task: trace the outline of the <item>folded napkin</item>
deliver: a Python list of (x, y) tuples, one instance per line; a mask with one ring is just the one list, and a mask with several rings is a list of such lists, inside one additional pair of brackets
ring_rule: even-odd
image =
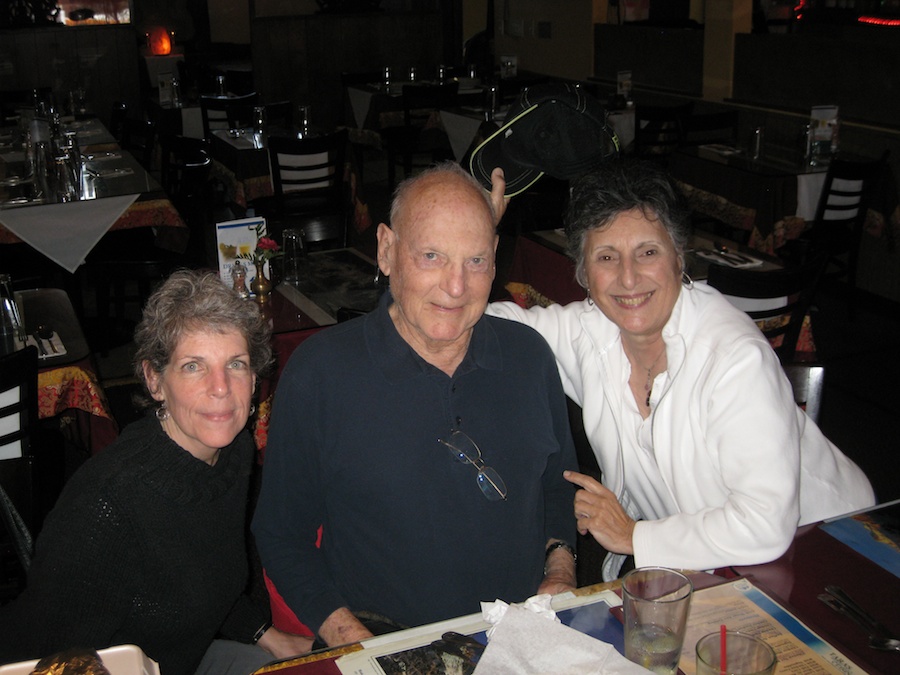
[(708, 261), (713, 263), (741, 269), (761, 266), (763, 262), (762, 260), (742, 254), (727, 252), (696, 250), (694, 254)]
[(489, 642), (474, 671), (474, 675), (521, 675), (553, 673), (557, 675), (582, 675), (587, 672), (614, 675), (644, 675), (651, 672), (626, 659), (612, 646), (520, 606), (509, 606), (504, 613), (502, 619), (494, 625)]

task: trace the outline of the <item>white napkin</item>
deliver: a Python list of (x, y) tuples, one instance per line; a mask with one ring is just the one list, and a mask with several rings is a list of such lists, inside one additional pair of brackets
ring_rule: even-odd
[(651, 672), (626, 659), (612, 646), (566, 626), (556, 620), (548, 620), (544, 612), (538, 613), (517, 605), (507, 607), (500, 621), (493, 626), (490, 640), (474, 671), (475, 675), (521, 675), (554, 673), (554, 675), (582, 675), (586, 673), (597, 673), (613, 675), (644, 675)]

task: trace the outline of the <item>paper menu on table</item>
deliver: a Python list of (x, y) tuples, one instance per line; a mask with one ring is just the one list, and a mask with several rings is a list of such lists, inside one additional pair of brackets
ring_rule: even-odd
[(810, 120), (812, 128), (813, 142), (822, 142), (826, 141), (833, 144), (837, 132), (839, 121), (839, 107), (835, 105), (820, 105), (811, 107)]
[[(252, 253), (256, 247), (258, 237), (266, 235), (266, 222), (264, 218), (246, 218), (216, 224), (217, 250), (219, 273), (224, 283), (231, 288), (233, 281), (232, 272), (235, 262), (240, 256)], [(250, 260), (240, 259), (246, 271), (247, 288), (256, 275), (256, 269)], [(265, 275), (269, 275), (268, 262), (264, 266)]]
[(746, 579), (739, 579), (731, 582), (695, 591), (692, 597), (690, 615), (679, 666), (685, 675), (696, 675), (695, 648), (697, 641), (708, 633), (718, 632), (722, 623), (730, 630), (736, 630), (763, 638), (775, 651), (778, 658), (778, 675), (816, 673), (853, 675), (865, 673), (834, 647), (826, 642), (770, 597)]

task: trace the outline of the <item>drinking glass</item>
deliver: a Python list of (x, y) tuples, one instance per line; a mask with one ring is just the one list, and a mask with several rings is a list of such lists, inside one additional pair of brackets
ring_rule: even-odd
[(253, 109), (253, 125), (254, 133), (261, 134), (264, 132), (266, 125), (266, 110), (264, 106), (255, 106)]
[(227, 95), (226, 79), (224, 75), (216, 75), (216, 95), (219, 97), (226, 97)]
[(294, 228), (288, 228), (283, 231), (283, 282), (294, 285), (299, 283), (301, 279), (301, 267), (305, 251), (304, 249), (301, 230)]
[(383, 84), (386, 90), (390, 87), (391, 81), (391, 70), (390, 66), (385, 66), (383, 69)]
[(65, 154), (54, 157), (54, 186), (56, 202), (66, 202), (77, 201), (79, 197), (78, 189), (72, 164), (68, 155)]
[(658, 567), (647, 567), (634, 569), (624, 577), (622, 583), (625, 626), (625, 657), (659, 675), (672, 675), (676, 673), (684, 639), (692, 591), (692, 583), (686, 576), (674, 570)]
[(8, 298), (0, 298), (0, 355), (4, 355), (12, 353), (17, 350), (18, 330), (15, 321), (12, 301)]
[(411, 66), (409, 69), (409, 82), (413, 83), (416, 82), (417, 78), (417, 70), (415, 66)]
[(726, 631), (725, 636), (724, 662), (723, 663), (722, 637), (720, 632), (707, 634), (698, 641), (696, 647), (696, 661), (697, 675), (769, 675), (774, 672), (777, 660), (774, 650), (764, 641), (749, 635), (735, 631)]

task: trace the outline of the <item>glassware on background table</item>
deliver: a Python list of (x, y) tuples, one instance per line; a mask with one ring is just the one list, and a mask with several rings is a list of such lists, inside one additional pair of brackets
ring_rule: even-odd
[(417, 70), (415, 66), (411, 66), (409, 69), (409, 74), (408, 80), (412, 83), (416, 82), (417, 78)]
[(384, 66), (382, 73), (382, 83), (385, 89), (389, 89), (391, 82), (391, 66)]
[(300, 282), (304, 267), (305, 255), (306, 251), (303, 242), (301, 230), (294, 228), (288, 228), (283, 231), (283, 271), (282, 280), (287, 284), (295, 285)]
[(765, 128), (760, 126), (754, 129), (751, 141), (751, 155), (752, 159), (758, 159), (763, 155), (764, 137)]
[(173, 108), (181, 108), (183, 102), (181, 90), (181, 84), (179, 78), (173, 77), (171, 81), (172, 96), (171, 100)]
[(12, 288), (12, 283), (10, 275), (6, 273), (0, 273), (0, 299), (9, 301), (8, 311), (11, 318), (11, 322), (15, 329), (18, 338), (20, 342), (24, 343), (26, 339), (26, 335), (23, 314), (16, 301)]
[(659, 675), (674, 675), (677, 670), (685, 633), (693, 588), (690, 580), (684, 575), (674, 570), (658, 567), (632, 569), (622, 580), (625, 635), (625, 657)]
[(0, 298), (0, 355), (10, 354), (18, 349), (18, 330), (14, 321), (12, 307), (14, 303), (9, 298)]
[(254, 133), (260, 134), (264, 133), (266, 126), (266, 108), (263, 106), (255, 106), (253, 109), (253, 129)]
[(442, 85), (446, 79), (446, 65), (440, 64), (437, 68), (437, 82)]
[(63, 203), (65, 202), (78, 201), (80, 197), (78, 188), (72, 163), (68, 154), (63, 154), (54, 157), (53, 190), (55, 194), (55, 201)]
[(216, 95), (219, 97), (227, 97), (227, 91), (226, 80), (225, 75), (216, 75)]
[(725, 663), (722, 662), (722, 634), (718, 632), (707, 634), (698, 641), (696, 647), (696, 667), (697, 675), (719, 675), (724, 672), (730, 675), (769, 675), (774, 672), (777, 660), (774, 650), (765, 642), (750, 635), (734, 631), (725, 631)]
[(33, 192), (32, 197), (36, 200), (50, 200), (53, 196), (50, 190), (49, 171), (50, 145), (48, 141), (44, 140), (39, 140), (33, 143), (32, 156), (32, 167), (33, 177), (32, 186)]
[(308, 136), (310, 129), (311, 107), (309, 104), (301, 104), (298, 108), (298, 125), (300, 130), (299, 135), (300, 138), (304, 138)]

